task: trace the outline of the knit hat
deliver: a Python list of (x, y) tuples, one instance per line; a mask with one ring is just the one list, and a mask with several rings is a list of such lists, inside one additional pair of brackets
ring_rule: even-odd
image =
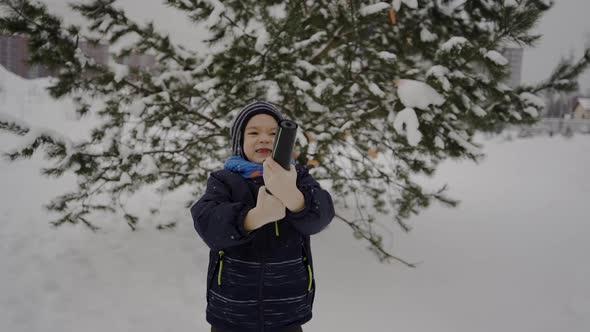
[(260, 114), (267, 114), (274, 117), (277, 123), (284, 119), (284, 117), (276, 107), (270, 103), (263, 101), (254, 101), (244, 107), (237, 115), (233, 123), (230, 131), (232, 139), (232, 151), (233, 155), (241, 156), (243, 158), (247, 160), (247, 158), (243, 150), (243, 133), (247, 123), (254, 116)]

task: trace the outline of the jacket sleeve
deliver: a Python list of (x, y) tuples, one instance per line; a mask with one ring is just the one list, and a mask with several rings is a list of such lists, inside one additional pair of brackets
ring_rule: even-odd
[(211, 250), (218, 250), (246, 243), (254, 238), (254, 232), (249, 232), (244, 229), (244, 221), (249, 210), (254, 207), (242, 202), (232, 202), (228, 186), (224, 183), (212, 172), (208, 180), (205, 194), (191, 206), (190, 211), (194, 222), (194, 226), (197, 232)]
[(331, 222), (335, 214), (333, 203), (331, 196), (327, 191), (321, 188), (319, 184), (312, 176), (304, 166), (298, 173), (297, 186), (303, 195), (305, 204), (304, 209), (298, 212), (292, 212), (287, 209), (285, 219), (290, 222), (299, 232), (305, 235), (311, 235), (321, 232)]

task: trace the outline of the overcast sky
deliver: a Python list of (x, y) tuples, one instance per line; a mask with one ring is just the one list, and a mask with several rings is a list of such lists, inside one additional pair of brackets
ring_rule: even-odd
[[(528, 83), (539, 81), (547, 77), (563, 55), (564, 57), (572, 53), (577, 57), (581, 57), (584, 46), (590, 44), (590, 0), (555, 0), (555, 6), (542, 19), (534, 32), (544, 35), (542, 39), (534, 49), (527, 49), (524, 54), (522, 80)], [(162, 7), (163, 0), (119, 0), (118, 3), (125, 9), (131, 18), (143, 20), (153, 20), (158, 28), (165, 30), (170, 33), (172, 39), (185, 46), (198, 45), (198, 36), (191, 22), (189, 22), (185, 15), (173, 9)], [(72, 0), (41, 0), (49, 5), (50, 11), (60, 15), (66, 14), (71, 22), (75, 22), (77, 18), (72, 18), (72, 14), (65, 5)], [(590, 71), (587, 71), (580, 79), (581, 90), (590, 96)]]

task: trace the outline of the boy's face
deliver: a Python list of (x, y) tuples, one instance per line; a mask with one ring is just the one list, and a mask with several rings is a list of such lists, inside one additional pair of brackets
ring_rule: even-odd
[(243, 150), (248, 160), (255, 163), (262, 164), (264, 159), (272, 155), (272, 151), (276, 129), (278, 125), (277, 121), (272, 116), (265, 114), (258, 114), (251, 118), (246, 125), (244, 132)]

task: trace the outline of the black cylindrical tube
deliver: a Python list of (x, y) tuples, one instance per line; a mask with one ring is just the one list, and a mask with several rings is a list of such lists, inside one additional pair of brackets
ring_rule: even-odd
[(281, 120), (278, 125), (276, 132), (272, 153), (272, 158), (286, 170), (290, 170), (290, 165), (292, 157), (293, 149), (296, 137), (298, 127), (296, 123), (290, 120)]
[[(294, 144), (295, 142), (297, 129), (298, 127), (296, 123), (290, 120), (281, 120), (276, 130), (275, 138), (273, 146), (272, 154), (272, 158), (286, 170), (289, 171), (292, 155)], [(266, 188), (266, 192), (272, 195), (272, 193)]]

